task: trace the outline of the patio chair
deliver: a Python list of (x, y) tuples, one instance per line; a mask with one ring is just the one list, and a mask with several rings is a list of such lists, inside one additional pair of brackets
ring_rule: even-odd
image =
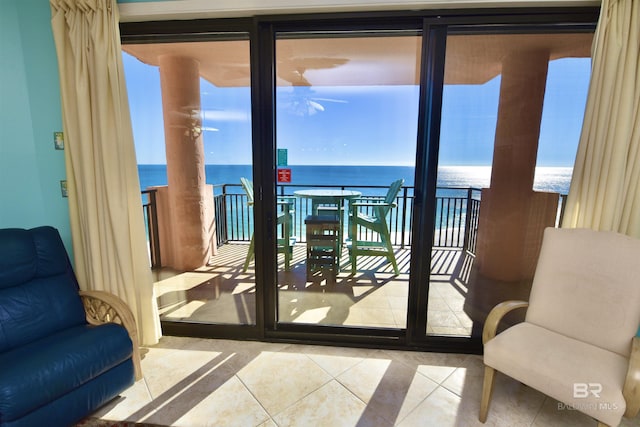
[[(392, 183), (384, 197), (370, 197), (354, 200), (351, 204), (352, 211), (350, 215), (350, 241), (346, 242), (349, 249), (351, 265), (351, 275), (356, 273), (357, 256), (384, 256), (392, 264), (394, 272), (398, 275), (399, 271), (391, 241), (387, 220), (387, 216), (392, 208), (396, 206), (395, 200), (405, 180), (401, 179)], [(358, 230), (359, 226), (365, 229), (359, 235), (370, 236), (378, 239), (364, 240), (359, 238)]]
[[(622, 416), (635, 418), (640, 406), (640, 339), (636, 336), (640, 322), (640, 240), (612, 232), (600, 232), (584, 229), (563, 229), (547, 228), (544, 233), (543, 242), (528, 302), (520, 301), (508, 301), (498, 304), (487, 317), (483, 332), (485, 373), (479, 420), (485, 423), (491, 398), (495, 370), (499, 371), (561, 402), (566, 410), (577, 410), (594, 418), (600, 426), (618, 426)], [(525, 320), (495, 335), (501, 318), (512, 309), (526, 308)]]
[[(276, 222), (278, 226), (282, 226), (282, 234), (277, 240), (278, 253), (284, 253), (284, 263), (286, 272), (290, 270), (290, 262), (292, 257), (293, 247), (297, 239), (292, 236), (293, 210), (295, 199), (283, 197), (284, 198), (278, 198), (277, 203), (280, 208)], [(247, 196), (248, 206), (253, 206), (254, 202), (253, 182), (241, 176), (240, 180), (243, 188)], [(249, 247), (243, 267), (243, 272), (246, 272), (252, 259), (254, 258), (255, 250), (254, 234), (252, 233)]]

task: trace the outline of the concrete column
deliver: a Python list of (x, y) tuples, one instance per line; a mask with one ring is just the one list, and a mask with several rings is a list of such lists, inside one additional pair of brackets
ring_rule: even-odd
[(170, 242), (174, 250), (166, 251), (173, 256), (165, 260), (163, 252), (163, 264), (181, 270), (188, 270), (206, 265), (215, 247), (214, 207), (212, 194), (207, 194), (211, 189), (206, 187), (205, 170), (205, 160), (201, 125), (200, 82), (199, 63), (194, 59), (170, 55), (162, 55), (159, 59), (166, 151), (168, 187), (168, 202), (165, 206), (171, 213), (163, 217), (170, 219), (170, 225), (163, 227), (170, 235)]
[(491, 188), (504, 192), (506, 196), (532, 191), (535, 171), (540, 130), (548, 67), (549, 53), (544, 51), (520, 53), (506, 57), (503, 61), (502, 74), (494, 150)]
[[(539, 208), (532, 206), (535, 200), (547, 205), (548, 198), (534, 197), (533, 186), (549, 57), (548, 51), (520, 52), (506, 57), (503, 61), (503, 66), (490, 188), (483, 190), (479, 224), (478, 259), (481, 274), (491, 278), (507, 281), (521, 280), (530, 275), (529, 269), (531, 248), (531, 239), (541, 234), (547, 220), (534, 220), (533, 216), (540, 217)], [(541, 217), (550, 218), (546, 213)]]

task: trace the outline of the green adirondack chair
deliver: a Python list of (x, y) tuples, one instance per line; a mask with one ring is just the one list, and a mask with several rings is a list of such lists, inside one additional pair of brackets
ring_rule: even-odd
[[(284, 198), (278, 198), (277, 203), (280, 209), (276, 221), (278, 226), (282, 226), (282, 234), (277, 241), (278, 253), (283, 253), (284, 257), (285, 271), (290, 270), (290, 263), (292, 256), (293, 247), (297, 239), (292, 236), (293, 214), (294, 210), (295, 198)], [(247, 196), (248, 206), (253, 206), (254, 202), (253, 182), (241, 176), (240, 180), (243, 188)], [(255, 250), (255, 245), (254, 236), (252, 232), (250, 244), (243, 267), (243, 272), (247, 272), (250, 262), (254, 258)]]
[[(355, 200), (351, 205), (352, 209), (350, 216), (350, 232), (351, 240), (348, 244), (350, 256), (352, 274), (356, 273), (357, 256), (385, 256), (392, 265), (396, 276), (399, 271), (392, 246), (387, 219), (390, 209), (396, 206), (395, 200), (405, 180), (401, 179), (391, 183), (385, 198), (376, 198), (372, 197)], [(374, 240), (360, 240), (358, 233), (359, 226), (366, 230), (361, 231), (360, 236), (364, 235), (378, 238)]]

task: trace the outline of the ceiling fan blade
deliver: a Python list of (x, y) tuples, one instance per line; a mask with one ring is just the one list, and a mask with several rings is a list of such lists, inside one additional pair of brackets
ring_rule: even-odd
[(282, 79), (294, 86), (311, 86), (311, 83), (304, 77), (303, 72), (300, 72), (296, 69), (284, 69), (282, 70), (278, 70), (278, 76)]
[(339, 99), (326, 98), (322, 98), (314, 97), (309, 99), (311, 99), (311, 100), (324, 102), (343, 103), (348, 103), (348, 101)]
[(325, 109), (322, 105), (317, 102), (313, 100), (307, 100), (309, 107), (321, 112), (325, 111)]
[(279, 62), (285, 66), (289, 66), (295, 69), (302, 70), (302, 72), (308, 70), (331, 69), (346, 64), (350, 60), (347, 58), (321, 57), (290, 57)]
[(346, 58), (319, 57), (287, 57), (277, 60), (277, 76), (295, 86), (313, 86), (305, 77), (304, 74), (307, 70), (322, 70), (331, 69), (345, 64), (350, 60)]

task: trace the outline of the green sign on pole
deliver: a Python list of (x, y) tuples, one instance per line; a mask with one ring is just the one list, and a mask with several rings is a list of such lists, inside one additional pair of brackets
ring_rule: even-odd
[(288, 164), (288, 149), (277, 149), (277, 166), (287, 166)]

